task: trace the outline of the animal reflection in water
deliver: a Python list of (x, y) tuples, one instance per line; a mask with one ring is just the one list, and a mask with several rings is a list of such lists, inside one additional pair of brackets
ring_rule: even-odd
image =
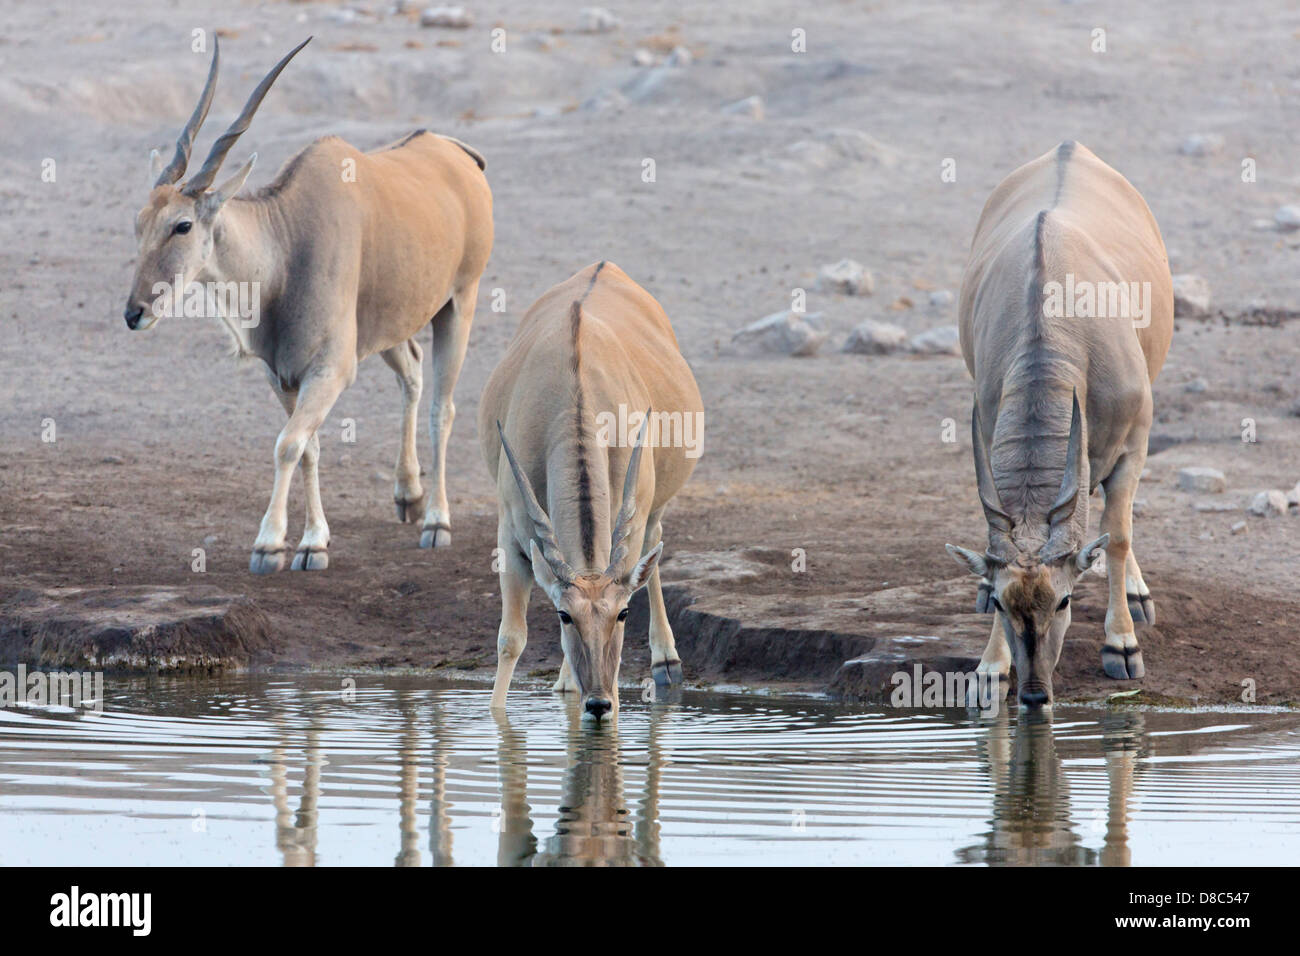
[(1141, 713), (1111, 713), (1100, 719), (1108, 792), (1104, 842), (1100, 851), (1083, 845), (1071, 821), (1071, 809), (1067, 779), (1055, 739), (1050, 714), (1022, 714), (1014, 727), (1005, 711), (991, 723), (987, 734), (979, 743), (979, 754), (993, 790), (993, 815), (983, 844), (958, 851), (958, 862), (1004, 865), (1128, 866), (1131, 862), (1127, 830), (1128, 810), (1144, 727)]
[(324, 753), (319, 744), (319, 730), (312, 725), (306, 729), (303, 747), (306, 757), (302, 794), (296, 814), (292, 814), (289, 808), (287, 755), (291, 733), (282, 721), (278, 721), (281, 745), (273, 748), (269, 760), (270, 791), (275, 812), (276, 845), (285, 866), (312, 866), (316, 864), (318, 809), (321, 786), (321, 774), (325, 762)]
[[(569, 723), (562, 797), (554, 833), (539, 847), (529, 805), (526, 734), (501, 713), (495, 716), (499, 732), (497, 757), (500, 806), (492, 825), (498, 833), (498, 866), (662, 866), (659, 854), (658, 792), (663, 756), (658, 737), (663, 712), (651, 712), (645, 786), (634, 815), (626, 802), (616, 718), (595, 729), (583, 726), (577, 708), (568, 708)], [(435, 866), (453, 866), (452, 804), (447, 793), (448, 758), (453, 737), (439, 708), (423, 719), (416, 705), (402, 705), (402, 732), (398, 755), (398, 850), (394, 861), (396, 866), (421, 866), (419, 821), (420, 769), (429, 761), (432, 765), (428, 860)], [(279, 726), (280, 744), (269, 753), (269, 790), (275, 810), (276, 845), (285, 866), (314, 866), (317, 862), (317, 832), (322, 771), (327, 761), (319, 742), (319, 729), (310, 723), (301, 733)], [(290, 808), (288, 754), (299, 747), (306, 757), (301, 796), (296, 812)], [(421, 724), (433, 735), (433, 748), (421, 742)]]
[(567, 737), (567, 769), (564, 775), (562, 801), (554, 832), (539, 849), (528, 802), (525, 734), (512, 726), (503, 712), (494, 714), (500, 732), (499, 779), (502, 793), (498, 866), (660, 866), (659, 846), (658, 797), (662, 752), (658, 742), (658, 728), (663, 716), (661, 711), (651, 711), (646, 785), (635, 819), (627, 808), (616, 718), (595, 729), (581, 727), (576, 708), (569, 708), (570, 727)]
[[(1142, 713), (1110, 713), (1100, 719), (1108, 798), (1106, 811), (1081, 821), (1078, 803), (1072, 806), (1065, 760), (1096, 756), (1095, 737), (1054, 736), (1051, 715), (1021, 713), (1017, 719), (1004, 712), (990, 722), (977, 739), (976, 752), (992, 793), (992, 814), (980, 843), (957, 851), (955, 862), (992, 865), (1130, 865), (1127, 818), (1141, 756), (1148, 745)], [(628, 807), (617, 718), (597, 727), (583, 726), (578, 707), (569, 708), (559, 814), (552, 834), (539, 839), (529, 798), (529, 734), (500, 711), (494, 715), (498, 732), (496, 756), (499, 803), (490, 822), (497, 837), (498, 866), (659, 866), (660, 860), (659, 793), (665, 760), (661, 734), (667, 711), (651, 708), (646, 741), (644, 788)], [(428, 862), (435, 866), (453, 866), (452, 802), (448, 793), (448, 770), (457, 742), (441, 708), (425, 709), (412, 699), (399, 705), (402, 725), (395, 778), (383, 785), (396, 790), (398, 817), (396, 866), (420, 866), (424, 861), (420, 831), (421, 769), (429, 770)], [(279, 723), (279, 743), (268, 755), (269, 790), (275, 810), (275, 843), (285, 866), (311, 866), (317, 864), (317, 831), (323, 771), (328, 762), (320, 744), (321, 728), (310, 717), (302, 730)], [(296, 812), (290, 808), (289, 755), (296, 750), (305, 756), (302, 792)], [(1193, 751), (1194, 741), (1166, 743), (1170, 749)], [(533, 785), (554, 800), (548, 777)], [(871, 862), (869, 837), (862, 862)], [(1105, 826), (1100, 850), (1093, 845)]]

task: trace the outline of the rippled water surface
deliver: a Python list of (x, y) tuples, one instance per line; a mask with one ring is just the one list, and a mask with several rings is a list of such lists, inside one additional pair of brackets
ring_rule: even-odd
[(0, 858), (6, 864), (531, 865), (580, 864), (1160, 864), (1293, 863), (1300, 853), (1300, 715), (1223, 713), (1197, 714), (1061, 709), (1051, 724), (1006, 716), (980, 721), (958, 712), (876, 712), (826, 703), (695, 693), (662, 703), (626, 702), (616, 726), (585, 726), (550, 692), (513, 691), (507, 721), (490, 715), (487, 688), (440, 685), (417, 679), (364, 678), (350, 695), (334, 677), (109, 682), (102, 714), (33, 707), (0, 710)]

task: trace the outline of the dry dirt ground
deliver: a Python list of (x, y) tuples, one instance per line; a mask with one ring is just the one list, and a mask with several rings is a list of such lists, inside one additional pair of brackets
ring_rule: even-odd
[[(1220, 318), (1180, 322), (1155, 397), (1157, 424), (1134, 540), (1158, 608), (1159, 625), (1142, 633), (1150, 695), (1233, 702), (1251, 679), (1261, 702), (1296, 701), (1300, 682), (1296, 579), (1300, 517), (1248, 518), (1243, 508), (1257, 490), (1291, 487), (1300, 476), (1300, 383), (1292, 308), (1300, 308), (1300, 236), (1266, 226), (1277, 206), (1299, 200), (1300, 12), (1267, 1), (1167, 3), (625, 3), (613, 33), (578, 33), (579, 2), (469, 2), (470, 29), (427, 29), (383, 3), (19, 2), (8, 4), (0, 34), (0, 318), (0, 600), (20, 589), (60, 586), (207, 586), (250, 597), (273, 622), (276, 665), (450, 667), (491, 674), (499, 603), (491, 565), (496, 501), (475, 437), (476, 397), (522, 313), (544, 289), (599, 257), (614, 260), (664, 304), (699, 380), (708, 413), (705, 457), (666, 522), (667, 552), (679, 641), (690, 677), (826, 687), (846, 659), (887, 647), (938, 645), (968, 663), (981, 651), (990, 620), (973, 614), (975, 588), (942, 547), (984, 544), (967, 434), (971, 387), (961, 359), (841, 355), (837, 347), (863, 318), (887, 319), (914, 331), (955, 323), (953, 307), (930, 307), (929, 289), (956, 290), (982, 201), (1005, 173), (1070, 137), (1086, 144), (1138, 186), (1160, 222), (1175, 270), (1207, 277)], [(372, 358), (321, 430), (323, 495), (333, 534), (329, 571), (253, 579), (245, 564), (271, 484), (272, 446), (283, 417), (258, 368), (231, 361), (215, 321), (165, 320), (149, 333), (129, 333), (120, 317), (134, 262), (133, 216), (145, 199), (148, 149), (168, 151), (201, 86), (208, 58), (189, 49), (194, 28), (222, 29), (224, 69), (199, 157), (273, 60), (309, 33), (316, 38), (280, 79), (233, 156), (261, 155), (250, 185), (263, 185), (297, 148), (327, 132), (371, 148), (421, 126), (463, 138), (487, 155), (498, 235), (462, 377), (449, 456), (454, 548), (419, 551), (418, 529), (395, 523), (390, 495), (401, 399), (391, 372)], [(833, 334), (820, 356), (741, 360), (724, 354), (732, 331), (788, 304), (800, 286)], [(1103, 590), (1093, 577), (1080, 598), (1057, 681), (1060, 695), (1084, 698), (1122, 689), (1099, 674)], [(876, 273), (875, 295), (849, 298), (813, 290), (816, 268), (850, 256)], [(534, 595), (532, 639), (519, 673), (553, 670), (559, 661), (553, 617)], [(1195, 463), (1223, 469), (1230, 487), (1219, 497), (1178, 491), (1176, 470)], [(1180, 154), (1180, 142), (1199, 133), (1221, 135), (1224, 148), (1204, 158)], [(649, 666), (643, 638), (630, 639), (624, 676), (639, 680)], [(761, 95), (765, 117), (724, 112), (726, 104)], [(1280, 312), (1270, 325), (1242, 318), (1263, 302)], [(679, 45), (693, 54), (688, 66), (659, 65)], [(193, 548), (206, 547), (207, 572), (190, 571)], [(941, 441), (946, 418), (958, 422), (956, 443)], [(1196, 511), (1211, 496), (1237, 511)], [(1244, 418), (1254, 419), (1258, 441), (1241, 441)], [(791, 51), (793, 30), (806, 31), (806, 53)], [(1257, 181), (1242, 182), (1245, 157), (1256, 160)], [(793, 573), (790, 552), (802, 548), (808, 568)], [(652, 51), (656, 66), (633, 65), (637, 49)], [(504, 28), (505, 52), (492, 51), (492, 29)], [(944, 159), (955, 160), (956, 182), (941, 181)], [(1095, 28), (1106, 30), (1106, 52), (1093, 52)], [(505, 311), (491, 311), (492, 289), (503, 290)], [(642, 181), (644, 159), (655, 160), (655, 182)]]

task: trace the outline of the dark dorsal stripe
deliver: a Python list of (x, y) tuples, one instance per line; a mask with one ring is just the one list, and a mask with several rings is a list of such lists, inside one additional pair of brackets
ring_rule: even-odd
[(570, 312), (571, 348), (571, 366), (574, 376), (576, 450), (579, 520), (584, 559), (587, 566), (593, 566), (595, 562), (595, 521), (587, 438), (585, 426), (585, 397), (582, 387), (580, 337), (582, 318), (582, 306), (592, 291), (606, 263), (603, 259), (598, 263), (582, 296), (573, 302)]
[[(1051, 427), (1051, 407), (1046, 398), (1047, 378), (1059, 358), (1044, 338), (1043, 293), (1047, 268), (1044, 245), (1046, 230), (1053, 211), (1062, 201), (1068, 169), (1076, 147), (1074, 141), (1063, 141), (1056, 151), (1056, 185), (1051, 205), (1038, 212), (1035, 224), (1033, 250), (1033, 267), (1027, 291), (1029, 326), (1027, 365), (1034, 372), (1024, 402), (1025, 418), (1020, 424), (1027, 434), (1039, 439), (1065, 437), (1055, 434)], [(1044, 487), (1059, 488), (1059, 476), (1047, 481), (1041, 477), (1044, 472), (1060, 475), (1043, 460), (1045, 452), (1040, 443), (1029, 442), (1026, 459), (1016, 478), (1022, 508), (1034, 500), (1033, 488), (1040, 484)]]
[(576, 437), (577, 500), (582, 549), (586, 566), (591, 567), (595, 562), (595, 525), (591, 478), (588, 460), (585, 422), (585, 397), (582, 386), (581, 367), (580, 335), (582, 311), (582, 300), (573, 301), (570, 314), (571, 342), (571, 367), (574, 377), (574, 425)]

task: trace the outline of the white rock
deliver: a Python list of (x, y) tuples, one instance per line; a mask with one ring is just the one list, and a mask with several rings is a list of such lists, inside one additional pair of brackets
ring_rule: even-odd
[(1231, 533), (1235, 535), (1244, 532), (1247, 528), (1247, 523), (1244, 521), (1238, 521), (1231, 525)]
[(1221, 471), (1212, 468), (1199, 466), (1193, 466), (1180, 469), (1177, 476), (1178, 489), (1191, 492), (1220, 493), (1226, 490), (1226, 477)]
[(1264, 517), (1287, 514), (1288, 506), (1286, 494), (1279, 490), (1261, 491), (1256, 494), (1247, 510), (1254, 515)]
[(1274, 223), (1280, 228), (1287, 231), (1300, 229), (1300, 206), (1294, 205), (1283, 205), (1278, 208), (1274, 215)]
[(440, 6), (427, 8), (421, 13), (420, 22), (421, 27), (431, 27), (461, 29), (467, 29), (472, 25), (473, 19), (463, 6)]
[(836, 263), (824, 265), (820, 269), (817, 282), (817, 290), (828, 291), (849, 295), (871, 295), (874, 291), (874, 277), (863, 265), (852, 259), (843, 259)]
[(638, 48), (634, 53), (632, 59), (633, 64), (637, 66), (644, 67), (652, 66), (655, 62), (655, 57), (652, 51), (642, 48)]
[(1296, 482), (1298, 483), (1288, 492), (1286, 496), (1289, 508), (1293, 509), (1300, 508), (1300, 482)]
[(1184, 391), (1189, 393), (1198, 394), (1206, 392), (1209, 387), (1208, 382), (1202, 378), (1196, 378), (1185, 384)]
[(1216, 154), (1224, 148), (1224, 138), (1217, 134), (1194, 134), (1184, 139), (1178, 150), (1184, 155), (1201, 157)]
[(853, 329), (843, 347), (842, 352), (857, 354), (886, 354), (898, 351), (906, 345), (908, 338), (907, 330), (895, 325), (871, 320), (867, 320)]
[(723, 107), (723, 113), (746, 116), (758, 120), (763, 120), (765, 116), (765, 105), (761, 96), (754, 95), (738, 101), (734, 102)]
[(1173, 287), (1175, 317), (1202, 317), (1210, 315), (1210, 290), (1208, 282), (1202, 277), (1191, 274), (1181, 274), (1172, 277)]
[(954, 294), (949, 290), (936, 290), (929, 293), (929, 304), (932, 308), (943, 309), (950, 307), (955, 300)]
[(732, 337), (731, 348), (733, 352), (745, 355), (783, 355), (801, 357), (814, 355), (827, 339), (829, 334), (821, 328), (821, 313), (802, 314), (787, 310), (766, 316), (737, 331)]
[(922, 333), (912, 338), (908, 346), (911, 351), (919, 354), (934, 355), (962, 355), (958, 328), (954, 325), (935, 328)]
[(582, 33), (604, 33), (614, 31), (619, 25), (619, 19), (604, 7), (588, 7), (580, 9), (578, 31)]
[(687, 47), (679, 45), (672, 50), (666, 59), (666, 64), (672, 67), (688, 67), (693, 61), (693, 56)]
[(1239, 510), (1236, 504), (1225, 502), (1197, 502), (1194, 506), (1196, 511), (1202, 513), (1222, 513), (1231, 512)]

